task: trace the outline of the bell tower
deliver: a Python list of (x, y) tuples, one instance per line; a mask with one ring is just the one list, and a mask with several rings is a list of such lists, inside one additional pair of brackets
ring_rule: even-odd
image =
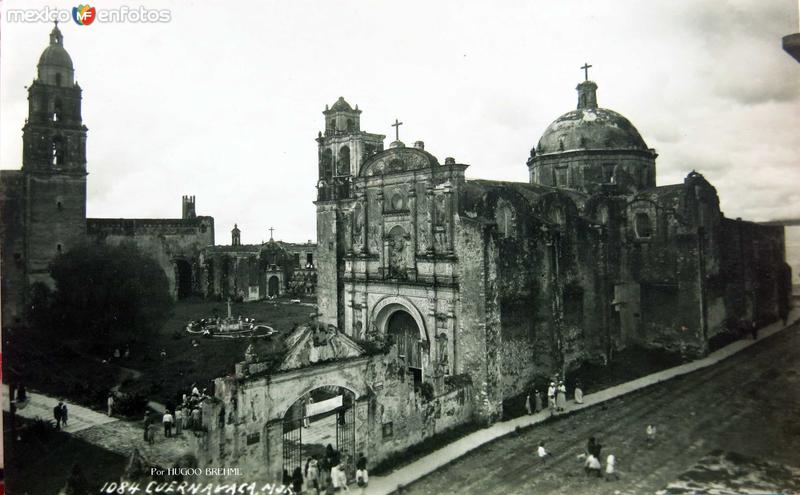
[(368, 157), (383, 150), (384, 135), (367, 133), (361, 130), (360, 123), (361, 110), (352, 107), (340, 96), (334, 104), (323, 111), (325, 126), (325, 132), (319, 132), (317, 140), (319, 178), (317, 183), (318, 197), (315, 203), (317, 208), (317, 300), (320, 323), (335, 325), (344, 331), (344, 234), (342, 209), (352, 205), (356, 192), (352, 187), (352, 179), (359, 174), (361, 166)]
[(325, 118), (325, 131), (319, 133), (317, 140), (319, 152), (318, 200), (323, 201), (349, 198), (351, 192), (349, 186), (353, 176), (358, 175), (361, 165), (367, 157), (383, 150), (384, 135), (373, 134), (360, 131), (360, 109), (351, 107), (342, 96), (337, 101), (329, 108), (327, 104), (323, 114)]
[(82, 122), (81, 112), (82, 90), (75, 80), (72, 60), (63, 45), (63, 36), (56, 23), (49, 36), (49, 44), (39, 58), (37, 76), (28, 89), (29, 113), (23, 128), (23, 148), (22, 169), (27, 195), (25, 210), (26, 240), (26, 263), (29, 282), (42, 281), (50, 284), (48, 266), (55, 257), (83, 240), (86, 232), (86, 143), (87, 129)]

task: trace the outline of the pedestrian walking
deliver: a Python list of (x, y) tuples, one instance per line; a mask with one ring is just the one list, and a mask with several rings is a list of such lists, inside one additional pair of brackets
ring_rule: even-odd
[(110, 418), (112, 416), (114, 404), (114, 397), (113, 393), (108, 394), (107, 403), (107, 414)]
[(545, 461), (547, 457), (552, 456), (552, 454), (546, 450), (545, 446), (544, 441), (540, 441), (538, 447), (537, 451), (537, 455), (541, 461)]
[(18, 403), (22, 403), (26, 402), (27, 398), (27, 394), (25, 385), (21, 383), (18, 387), (17, 392), (17, 401)]
[(587, 443), (587, 451), (589, 455), (592, 455), (599, 460), (603, 457), (601, 457), (602, 446), (598, 440), (592, 435)]
[(61, 402), (59, 402), (53, 409), (53, 414), (56, 424), (56, 428), (60, 430), (61, 429), (62, 421), (62, 417)]
[(750, 332), (753, 340), (757, 340), (758, 338), (758, 328), (757, 324), (755, 320), (754, 319), (751, 323)]
[(537, 390), (534, 391), (535, 408), (535, 412), (539, 412), (543, 410), (543, 404), (541, 392)]
[(547, 390), (548, 402), (548, 407), (552, 416), (555, 413), (556, 407), (556, 383), (551, 381), (549, 386)]
[(191, 428), (194, 429), (199, 429), (201, 425), (201, 413), (199, 408), (197, 407), (196, 407), (192, 410), (191, 415)]
[(618, 480), (619, 478), (618, 474), (615, 469), (616, 462), (616, 458), (613, 454), (609, 454), (606, 459), (606, 463), (605, 476), (606, 481), (611, 481), (612, 478)]
[(574, 391), (574, 400), (576, 404), (583, 404), (583, 392), (582, 387), (580, 381), (576, 381), (576, 385)]
[(191, 411), (188, 406), (182, 409), (182, 415), (183, 429), (185, 430), (189, 429)]
[(529, 393), (526, 397), (525, 407), (528, 415), (532, 415), (531, 398)]
[(320, 490), (319, 473), (319, 466), (316, 454), (315, 455), (307, 460), (306, 464), (305, 475), (307, 490), (314, 489), (314, 495), (318, 495)]
[(184, 412), (181, 406), (177, 406), (175, 410), (175, 423), (174, 423), (176, 435), (181, 435), (183, 427), (183, 418)]
[(558, 411), (563, 412), (566, 408), (566, 389), (565, 385), (563, 381), (559, 381), (557, 390), (557, 394), (556, 403)]
[(585, 471), (588, 476), (593, 477), (602, 477), (602, 466), (599, 460), (593, 455), (589, 454), (586, 459), (584, 466)]
[(333, 488), (334, 493), (345, 491), (349, 491), (347, 484), (347, 476), (342, 467), (341, 464), (337, 463), (331, 468), (331, 484)]
[(146, 432), (147, 430), (147, 440), (148, 444), (153, 445), (155, 441), (157, 426), (154, 421), (148, 425)]
[(59, 402), (59, 403), (61, 410), (61, 420), (64, 427), (68, 426), (68, 408), (66, 404), (62, 401)]
[(143, 439), (147, 442), (149, 438), (149, 426), (150, 426), (152, 422), (152, 418), (149, 411), (145, 411), (143, 423), (144, 423), (144, 428)]
[(648, 424), (646, 428), (646, 441), (648, 445), (649, 446), (653, 446), (651, 445), (655, 442), (656, 436), (656, 427), (652, 424)]
[(294, 470), (292, 474), (291, 482), (291, 486), (294, 493), (298, 494), (302, 493), (304, 482), (304, 480), (301, 469), (298, 465)]
[(359, 493), (363, 495), (366, 493), (366, 488), (368, 485), (369, 476), (368, 475), (367, 464), (367, 460), (363, 453), (360, 453), (356, 462), (356, 483), (359, 488)]
[(167, 409), (162, 417), (162, 421), (164, 429), (164, 434), (165, 438), (172, 438), (172, 428), (174, 420), (173, 415)]

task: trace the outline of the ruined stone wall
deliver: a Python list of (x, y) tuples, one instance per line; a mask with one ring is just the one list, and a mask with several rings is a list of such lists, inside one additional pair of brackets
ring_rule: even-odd
[(177, 280), (175, 260), (185, 260), (190, 264), (192, 275), (192, 294), (204, 294), (203, 281), (200, 276), (202, 271), (201, 254), (205, 248), (214, 244), (214, 232), (213, 217), (197, 217), (192, 219), (87, 219), (88, 236), (93, 239), (115, 245), (131, 241), (145, 253), (154, 258), (164, 272), (168, 280), (171, 293), (177, 297)]
[(23, 319), (27, 284), (25, 271), (24, 226), (24, 177), (20, 171), (10, 171), (2, 170), (0, 174), (0, 243), (0, 253), (1, 257), (0, 262), (0, 293), (2, 297), (2, 328), (21, 323)]
[(207, 432), (190, 440), (201, 467), (239, 467), (249, 476), (269, 480), (280, 480), (283, 467), (283, 441), (284, 421), (298, 399), (314, 389), (331, 386), (347, 388), (355, 395), (354, 409), (356, 452), (363, 452), (373, 465), (439, 432), (471, 420), (473, 412), (468, 382), (441, 388), (433, 397), (425, 398), (415, 391), (412, 376), (406, 374), (395, 348), (386, 355), (357, 358), (320, 364), (263, 377), (229, 377), (217, 379), (215, 383), (215, 399), (207, 404), (203, 412), (203, 421)]
[(339, 262), (338, 251), (338, 217), (335, 203), (329, 202), (325, 203), (319, 202), (317, 206), (317, 237), (318, 241), (316, 266), (317, 270), (317, 301), (320, 323), (338, 325), (339, 313), (338, 297), (339, 281), (338, 266)]
[(720, 247), (720, 256), (722, 260), (722, 273), (723, 289), (726, 311), (732, 325), (737, 319), (754, 320), (762, 324), (776, 320), (788, 307), (788, 298), (791, 293), (790, 282), (790, 270), (784, 261), (785, 251), (785, 241), (782, 227), (765, 226), (739, 220), (722, 219), (722, 241)]

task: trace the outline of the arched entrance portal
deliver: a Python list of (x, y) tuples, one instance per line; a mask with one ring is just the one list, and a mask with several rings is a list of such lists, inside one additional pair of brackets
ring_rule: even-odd
[(346, 465), (346, 471), (349, 478), (354, 477), (356, 456), (355, 447), (355, 416), (354, 412), (355, 394), (344, 387), (326, 386), (312, 390), (293, 403), (284, 416), (283, 425), (283, 468), (291, 475), (298, 466), (303, 471), (308, 458), (316, 456), (321, 466), (324, 458), (328, 464), (328, 474), (331, 461), (343, 461)]
[(269, 278), (268, 285), (268, 296), (279, 296), (279, 280), (277, 276), (273, 276)]
[(175, 259), (176, 288), (177, 299), (183, 299), (190, 296), (192, 292), (192, 271), (190, 263), (184, 259)]
[(420, 330), (414, 318), (407, 312), (403, 310), (398, 310), (390, 315), (387, 322), (387, 334), (392, 343), (397, 345), (398, 353), (399, 357), (403, 357), (409, 369), (414, 375), (415, 382), (419, 383), (422, 379), (422, 364), (420, 344)]

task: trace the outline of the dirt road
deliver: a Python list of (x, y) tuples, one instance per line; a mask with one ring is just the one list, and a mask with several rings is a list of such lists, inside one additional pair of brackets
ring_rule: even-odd
[[(800, 467), (800, 326), (796, 325), (713, 367), (629, 395), (551, 423), (539, 425), (480, 448), (407, 487), (404, 494), (587, 494), (644, 494), (659, 491), (711, 451), (719, 450)], [(603, 446), (602, 457), (613, 453), (617, 458), (620, 481), (587, 479), (576, 456), (584, 451), (589, 436), (596, 436)], [(535, 450), (542, 439), (554, 456), (543, 464), (536, 458)], [(646, 445), (645, 429), (648, 422), (657, 425), (658, 437), (654, 446)]]

